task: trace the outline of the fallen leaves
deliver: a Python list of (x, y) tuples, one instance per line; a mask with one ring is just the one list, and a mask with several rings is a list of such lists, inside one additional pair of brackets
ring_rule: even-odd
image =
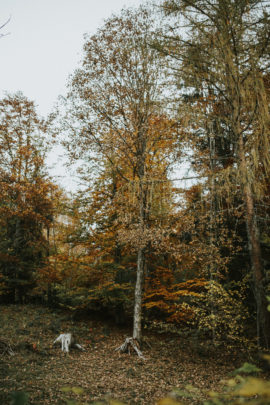
[[(150, 345), (143, 346), (143, 354), (147, 360), (141, 362), (135, 354), (120, 354), (114, 351), (130, 331), (118, 329), (110, 324), (110, 333), (104, 338), (104, 323), (88, 319), (78, 322), (71, 321), (67, 313), (50, 311), (43, 307), (23, 306), (1, 306), (5, 310), (0, 312), (1, 332), (2, 337), (8, 336), (17, 356), (4, 356), (0, 365), (0, 384), (3, 388), (0, 394), (0, 403), (9, 403), (11, 391), (24, 391), (28, 393), (31, 403), (38, 405), (62, 403), (64, 399), (71, 402), (79, 399), (81, 403), (93, 404), (106, 398), (107, 404), (118, 405), (122, 402), (128, 404), (145, 404), (173, 405), (182, 398), (178, 397), (166, 397), (169, 393), (186, 392), (185, 401), (190, 401), (188, 393), (203, 396), (206, 391), (216, 391), (220, 380), (238, 365), (231, 363), (222, 350), (214, 357), (209, 356), (201, 358), (188, 339), (172, 336), (162, 336), (148, 333), (147, 338)], [(73, 330), (80, 335), (80, 340), (87, 348), (86, 352), (72, 351), (68, 354), (64, 354), (56, 348), (52, 348), (51, 344), (56, 332)], [(54, 325), (56, 320), (59, 324), (59, 330), (55, 331)], [(21, 333), (23, 323), (28, 334)], [(29, 351), (26, 341), (32, 343)]]

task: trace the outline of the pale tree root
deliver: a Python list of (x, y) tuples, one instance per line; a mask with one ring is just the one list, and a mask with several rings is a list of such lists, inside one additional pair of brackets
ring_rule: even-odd
[(85, 348), (81, 345), (75, 342), (74, 336), (70, 333), (64, 333), (66, 334), (61, 334), (57, 337), (53, 343), (53, 345), (60, 343), (61, 345), (61, 350), (64, 352), (69, 353), (69, 351), (71, 347), (75, 347), (80, 350), (85, 352)]
[(5, 340), (1, 339), (0, 342), (0, 355), (6, 355), (6, 354), (11, 356), (15, 355), (15, 354), (9, 342)]
[(126, 353), (130, 354), (131, 350), (133, 349), (136, 353), (140, 359), (145, 360), (145, 358), (142, 353), (139, 347), (139, 344), (137, 340), (131, 337), (127, 338), (126, 338), (123, 344), (117, 348), (116, 347), (115, 351), (119, 351), (121, 353)]

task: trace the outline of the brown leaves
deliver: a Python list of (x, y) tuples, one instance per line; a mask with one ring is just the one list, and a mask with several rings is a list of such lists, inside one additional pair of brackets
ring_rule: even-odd
[[(182, 337), (162, 336), (151, 334), (147, 337), (152, 347), (143, 346), (143, 353), (146, 358), (146, 362), (141, 362), (136, 355), (118, 354), (114, 350), (122, 341), (127, 330), (120, 331), (111, 325), (107, 325), (110, 329), (110, 334), (102, 339), (104, 324), (88, 319), (83, 322), (72, 322), (67, 320), (67, 313), (51, 312), (42, 307), (20, 306), (2, 306), (0, 316), (2, 328), (2, 334), (10, 336), (10, 343), (14, 344), (17, 340), (16, 356), (1, 358), (0, 370), (1, 388), (0, 399), (1, 403), (8, 403), (8, 396), (11, 391), (22, 390), (29, 393), (30, 401), (36, 404), (58, 404), (65, 398), (85, 402), (100, 401), (106, 398), (107, 401), (118, 400), (128, 403), (151, 405), (156, 403), (176, 388), (183, 391), (188, 387), (190, 393), (199, 388), (201, 397), (205, 395), (201, 390), (216, 390), (221, 379), (234, 368), (230, 358), (226, 358), (224, 350), (215, 349), (215, 356), (201, 359), (194, 347), (191, 340)], [(87, 348), (86, 352), (73, 351), (68, 355), (63, 355), (58, 349), (50, 348), (55, 332), (51, 329), (54, 322), (59, 322), (62, 330), (74, 328), (80, 336), (81, 341)], [(39, 342), (38, 350), (28, 350), (24, 344), (27, 338), (32, 344)], [(68, 392), (62, 393), (62, 387), (68, 387)], [(176, 397), (171, 396), (170, 400)], [(89, 344), (85, 344), (88, 339)]]

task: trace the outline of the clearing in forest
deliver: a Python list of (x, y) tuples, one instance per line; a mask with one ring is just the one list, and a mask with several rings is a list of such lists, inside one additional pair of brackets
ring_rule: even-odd
[[(229, 354), (223, 348), (213, 351), (210, 345), (186, 337), (144, 332), (149, 344), (143, 350), (146, 360), (142, 361), (134, 354), (120, 354), (115, 351), (125, 336), (129, 336), (130, 329), (118, 328), (112, 324), (91, 319), (91, 315), (80, 321), (73, 321), (70, 313), (59, 311), (52, 311), (44, 307), (11, 305), (7, 306), (1, 305), (0, 310), (0, 319), (1, 325), (0, 340), (9, 341), (16, 355), (0, 354), (0, 405), (9, 405), (11, 392), (22, 391), (29, 393), (29, 402), (36, 405), (53, 404), (66, 404), (68, 399), (90, 404), (98, 400), (105, 404), (108, 398), (116, 398), (128, 404), (153, 404), (176, 388), (182, 389), (188, 385), (192, 385), (194, 390), (198, 389), (200, 399), (205, 396), (207, 391), (219, 389), (219, 383), (231, 371), (240, 365), (242, 361), (232, 349)], [(58, 346), (53, 347), (52, 343), (59, 333), (73, 331), (78, 338), (78, 342), (86, 348), (85, 352), (74, 349), (68, 354), (63, 354)], [(194, 398), (190, 403), (197, 403)]]

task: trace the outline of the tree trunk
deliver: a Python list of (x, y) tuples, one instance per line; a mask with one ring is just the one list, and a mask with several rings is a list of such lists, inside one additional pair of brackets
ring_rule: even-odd
[(144, 271), (145, 253), (145, 249), (143, 248), (139, 248), (137, 256), (137, 276), (135, 290), (134, 316), (133, 325), (133, 338), (135, 339), (139, 342), (141, 342), (142, 334), (142, 293), (143, 289)]
[(257, 319), (257, 332), (258, 344), (263, 347), (268, 348), (270, 347), (270, 314), (267, 309), (268, 302), (267, 304), (266, 294), (264, 286), (264, 271), (262, 262), (259, 231), (254, 208), (254, 201), (248, 176), (247, 169), (247, 165), (245, 157), (243, 139), (241, 134), (239, 144), (239, 150), (241, 174), (243, 177), (243, 188), (246, 211), (246, 217), (245, 217), (248, 241), (248, 246), (254, 284), (254, 292), (256, 305)]
[(133, 339), (136, 339), (140, 344), (142, 336), (142, 302), (143, 286), (144, 276), (145, 254), (145, 247), (144, 234), (146, 218), (146, 204), (147, 200), (145, 182), (145, 152), (146, 148), (145, 129), (143, 131), (142, 127), (139, 132), (138, 139), (138, 167), (139, 189), (138, 201), (139, 205), (139, 220), (140, 238), (137, 256), (137, 274), (135, 290), (134, 315), (133, 324)]
[[(16, 265), (16, 268), (14, 272), (14, 280), (15, 278), (13, 297), (14, 295), (14, 303), (17, 304), (21, 304), (22, 298), (22, 289), (17, 280), (15, 279), (19, 279), (22, 277), (22, 273), (21, 275), (20, 272), (21, 263), (20, 263)], [(20, 249), (21, 229), (21, 222), (19, 218), (17, 216), (16, 221), (15, 233), (14, 246), (15, 254), (19, 256), (20, 254)]]
[(261, 256), (261, 250), (259, 236), (259, 231), (254, 210), (254, 203), (252, 194), (249, 185), (246, 185), (245, 190), (246, 218), (246, 224), (248, 240), (249, 252), (252, 269), (254, 284), (254, 291), (256, 304), (257, 320), (257, 336), (259, 345), (268, 349), (270, 345), (270, 315), (267, 309), (268, 302), (267, 304), (266, 294), (264, 286), (264, 271)]
[[(51, 281), (48, 281), (47, 288), (47, 305), (50, 306), (53, 304), (52, 295), (53, 297), (52, 290), (52, 285)], [(47, 226), (47, 260), (49, 260), (50, 252), (50, 228), (51, 227)]]
[(133, 348), (140, 358), (144, 358), (139, 348), (142, 338), (142, 307), (143, 287), (144, 279), (145, 257), (145, 253), (146, 249), (145, 244), (144, 235), (146, 216), (146, 192), (144, 179), (145, 161), (144, 156), (145, 146), (145, 142), (142, 135), (140, 139), (141, 143), (141, 147), (139, 157), (138, 171), (139, 177), (139, 193), (138, 197), (139, 205), (139, 231), (140, 238), (137, 255), (137, 265), (136, 282), (134, 298), (133, 334), (133, 338), (127, 338), (124, 343), (116, 349), (122, 353), (129, 352)]

